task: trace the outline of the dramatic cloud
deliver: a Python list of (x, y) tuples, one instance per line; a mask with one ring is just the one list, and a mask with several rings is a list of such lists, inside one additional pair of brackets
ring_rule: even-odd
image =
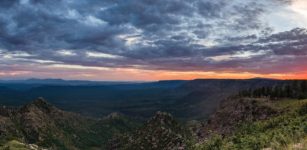
[[(111, 74), (107, 72), (117, 72), (120, 77), (120, 70), (137, 70), (141, 72), (154, 72), (158, 71), (188, 74), (196, 73), (205, 74), (211, 73), (216, 74), (227, 74), (231, 77), (241, 73), (259, 75), (274, 75), (305, 74), (307, 70), (307, 32), (307, 3), (303, 0), (235, 0), (231, 1), (223, 0), (192, 0), (188, 1), (180, 0), (103, 0), (56, 0), (52, 1), (42, 0), (1, 0), (0, 5), (0, 77), (7, 77), (18, 75), (27, 77), (40, 72), (50, 78), (56, 74), (71, 73), (78, 69), (79, 78), (83, 78), (82, 73), (90, 78), (98, 72), (103, 70), (102, 74)], [(135, 76), (136, 79), (142, 79), (146, 77)], [(105, 76), (100, 79), (110, 79)], [(65, 71), (58, 69), (62, 67)]]

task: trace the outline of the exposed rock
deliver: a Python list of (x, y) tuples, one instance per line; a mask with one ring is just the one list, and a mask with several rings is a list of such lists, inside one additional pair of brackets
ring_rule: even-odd
[(260, 120), (264, 120), (271, 117), (279, 114), (279, 110), (275, 109), (274, 108), (267, 99), (245, 98), (229, 98), (222, 103), (220, 107), (209, 119), (198, 131), (197, 135), (198, 135), (201, 140), (213, 134), (217, 133), (223, 135), (231, 134), (234, 128), (241, 123), (255, 121)]
[[(113, 132), (117, 132), (128, 129), (131, 125), (128, 119), (122, 117), (118, 119), (115, 114), (111, 116), (108, 121), (89, 118), (73, 113), (63, 111), (48, 103), (45, 99), (40, 98), (20, 108), (0, 107), (0, 144), (15, 139), (23, 142), (35, 148), (35, 145), (42, 147), (54, 149), (74, 149), (74, 150), (91, 148), (102, 149), (105, 143), (113, 134)], [(121, 126), (117, 125), (113, 126), (114, 122), (117, 123), (126, 124), (126, 126)]]
[(112, 113), (102, 118), (106, 120), (107, 119), (115, 119), (120, 117), (123, 116), (123, 115), (117, 112), (113, 112), (115, 113)]
[(188, 149), (189, 143), (187, 139), (190, 138), (188, 133), (179, 123), (174, 120), (173, 116), (168, 113), (162, 112), (157, 112), (156, 115), (146, 122), (144, 126), (131, 135), (123, 135), (114, 139), (110, 141), (109, 149), (120, 149), (149, 150), (161, 150), (161, 149), (165, 150), (184, 149)]

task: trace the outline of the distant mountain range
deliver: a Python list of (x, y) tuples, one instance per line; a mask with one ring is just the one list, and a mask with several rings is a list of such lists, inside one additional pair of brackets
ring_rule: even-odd
[[(0, 83), (3, 84), (29, 84), (48, 85), (116, 85), (121, 84), (119, 85), (126, 84), (144, 83), (167, 82), (169, 83), (174, 82), (184, 82), (189, 80), (171, 80), (151, 81), (99, 81), (79, 80), (68, 80), (52, 78), (41, 79), (37, 78), (29, 78), (31, 79), (13, 80), (0, 80)], [(249, 80), (275, 80), (277, 79), (268, 78), (254, 77), (256, 78), (246, 79)], [(218, 79), (194, 79), (197, 80), (220, 80)], [(228, 80), (230, 79), (226, 79), (224, 80)]]
[(119, 84), (138, 83), (144, 83), (140, 81), (96, 81), (78, 80), (72, 80), (54, 79), (44, 79), (30, 78), (32, 79), (16, 80), (0, 80), (0, 83), (23, 84), (34, 84), (51, 85), (102, 85)]
[(181, 80), (133, 83), (135, 82), (105, 82), (83, 81), (67, 81), (59, 79), (47, 79), (45, 80), (35, 79), (15, 81), (2, 81), (0, 84), (0, 104), (18, 106), (23, 105), (39, 97), (43, 97), (53, 104), (62, 109), (79, 113), (84, 115), (97, 117), (106, 115), (113, 112), (119, 112), (126, 115), (137, 116), (143, 118), (147, 118), (151, 116), (157, 111), (164, 111), (172, 113), (176, 117), (184, 120), (189, 119), (203, 119), (208, 117), (218, 106), (222, 100), (243, 90), (252, 89), (265, 86), (271, 86), (288, 82), (281, 80), (261, 79), (257, 78), (255, 79), (242, 80), (224, 79), (200, 79), (187, 81)]

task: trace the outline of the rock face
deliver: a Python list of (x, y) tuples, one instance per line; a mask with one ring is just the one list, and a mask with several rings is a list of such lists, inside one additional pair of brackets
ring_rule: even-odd
[(157, 112), (155, 116), (145, 123), (146, 124), (131, 135), (122, 135), (112, 140), (109, 145), (109, 149), (120, 149), (149, 150), (159, 150), (164, 149), (162, 150), (184, 149), (188, 149), (189, 145), (189, 133), (177, 122), (174, 119), (169, 113)]
[(217, 111), (211, 116), (207, 122), (203, 124), (203, 127), (201, 127), (197, 134), (201, 140), (202, 139), (216, 133), (218, 134), (225, 135), (232, 133), (233, 129), (238, 125), (242, 123), (250, 122), (260, 120), (264, 120), (279, 114), (279, 110), (273, 107), (268, 99), (244, 98), (229, 98), (223, 102)]
[(26, 142), (31, 143), (35, 143), (39, 141), (43, 141), (47, 139), (48, 138), (46, 134), (48, 130), (52, 129), (56, 130), (56, 120), (57, 120), (56, 116), (60, 116), (62, 112), (58, 109), (49, 104), (44, 100), (42, 99), (38, 99), (31, 103), (20, 108), (13, 117), (15, 118), (17, 124), (21, 126), (23, 134), (25, 135)]

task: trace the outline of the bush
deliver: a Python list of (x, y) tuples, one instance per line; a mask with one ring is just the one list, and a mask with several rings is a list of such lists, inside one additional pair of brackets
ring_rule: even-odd
[(307, 104), (305, 104), (300, 108), (299, 113), (301, 115), (307, 115)]

